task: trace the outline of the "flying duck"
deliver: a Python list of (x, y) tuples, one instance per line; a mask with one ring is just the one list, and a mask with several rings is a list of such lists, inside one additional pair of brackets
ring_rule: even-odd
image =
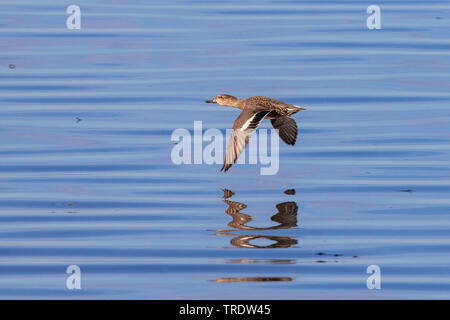
[(250, 137), (264, 119), (270, 119), (274, 128), (278, 129), (278, 133), (281, 139), (287, 144), (294, 145), (297, 138), (298, 129), (295, 120), (291, 118), (291, 115), (306, 109), (301, 107), (271, 98), (263, 96), (255, 96), (244, 99), (240, 99), (227, 94), (219, 94), (213, 99), (204, 101), (207, 103), (215, 103), (220, 105), (233, 107), (243, 110), (234, 123), (232, 133), (228, 143), (223, 166), (221, 171), (227, 172), (243, 151), (249, 142)]

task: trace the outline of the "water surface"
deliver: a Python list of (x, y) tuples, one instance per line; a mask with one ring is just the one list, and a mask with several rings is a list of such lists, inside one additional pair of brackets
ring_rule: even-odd
[[(366, 29), (366, 1), (172, 1), (76, 1), (82, 11), (82, 30), (66, 30), (66, 8), (72, 1), (2, 1), (0, 41), (0, 298), (216, 299), (389, 298), (450, 298), (450, 90), (450, 6), (447, 1), (377, 1), (382, 10), (382, 30)], [(174, 165), (170, 159), (172, 131), (177, 128), (192, 130), (194, 120), (203, 120), (203, 128), (228, 129), (238, 114), (237, 110), (202, 103), (222, 92), (238, 96), (267, 95), (309, 108), (295, 116), (301, 131), (295, 148), (280, 143), (280, 170), (276, 176), (260, 176), (260, 166), (234, 165), (227, 174), (219, 173), (220, 165)], [(66, 289), (66, 268), (74, 263), (82, 269), (82, 290)], [(374, 263), (382, 269), (382, 290), (368, 290), (366, 268)]]

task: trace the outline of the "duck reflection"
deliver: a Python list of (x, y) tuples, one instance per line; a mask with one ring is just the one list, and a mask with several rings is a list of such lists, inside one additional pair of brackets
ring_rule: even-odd
[[(237, 235), (230, 232), (239, 230), (254, 231), (262, 231), (284, 229), (289, 229), (297, 226), (297, 218), (298, 208), (297, 203), (293, 201), (280, 203), (276, 205), (277, 213), (272, 216), (271, 220), (279, 224), (268, 227), (255, 227), (246, 225), (253, 220), (250, 215), (239, 212), (248, 207), (244, 203), (228, 200), (231, 197), (235, 194), (230, 190), (224, 188), (224, 201), (229, 207), (224, 211), (232, 217), (232, 221), (227, 225), (233, 229), (225, 229), (217, 230), (217, 235), (234, 237), (230, 242), (233, 246), (243, 248), (265, 248), (289, 248), (295, 246), (298, 242), (298, 241), (288, 236), (258, 235)], [(251, 242), (259, 239), (272, 241), (267, 245), (255, 244)], [(292, 194), (292, 188), (289, 193)]]
[(214, 281), (219, 282), (261, 282), (268, 281), (272, 282), (276, 281), (280, 282), (287, 281), (291, 281), (294, 279), (290, 277), (243, 277), (241, 278), (219, 278)]

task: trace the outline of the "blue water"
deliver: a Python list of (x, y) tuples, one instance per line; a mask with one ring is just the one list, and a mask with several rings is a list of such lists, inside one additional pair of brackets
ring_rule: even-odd
[[(0, 298), (46, 298), (229, 299), (276, 299), (325, 298), (330, 299), (450, 298), (450, 4), (446, 1), (378, 1), (382, 11), (382, 30), (366, 29), (366, 1), (128, 1), (3, 1), (0, 15)], [(170, 160), (172, 131), (177, 128), (193, 129), (194, 120), (203, 120), (203, 128), (230, 128), (239, 111), (202, 102), (222, 92), (242, 97), (267, 95), (309, 108), (295, 115), (301, 132), (295, 148), (280, 143), (280, 168), (277, 175), (261, 176), (259, 165), (235, 165), (225, 174), (219, 172), (220, 165), (174, 165)], [(82, 7), (81, 30), (66, 30), (66, 8), (73, 3)], [(67, 266), (78, 265), (81, 270), (81, 290), (66, 289)], [(378, 265), (381, 270), (381, 290), (369, 290), (366, 285), (368, 265)], [(283, 193), (295, 188), (295, 194)]]

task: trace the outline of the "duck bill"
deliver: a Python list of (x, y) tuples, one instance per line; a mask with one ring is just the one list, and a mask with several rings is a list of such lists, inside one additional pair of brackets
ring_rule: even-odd
[(205, 103), (216, 103), (214, 99), (210, 99), (212, 100), (206, 100)]

